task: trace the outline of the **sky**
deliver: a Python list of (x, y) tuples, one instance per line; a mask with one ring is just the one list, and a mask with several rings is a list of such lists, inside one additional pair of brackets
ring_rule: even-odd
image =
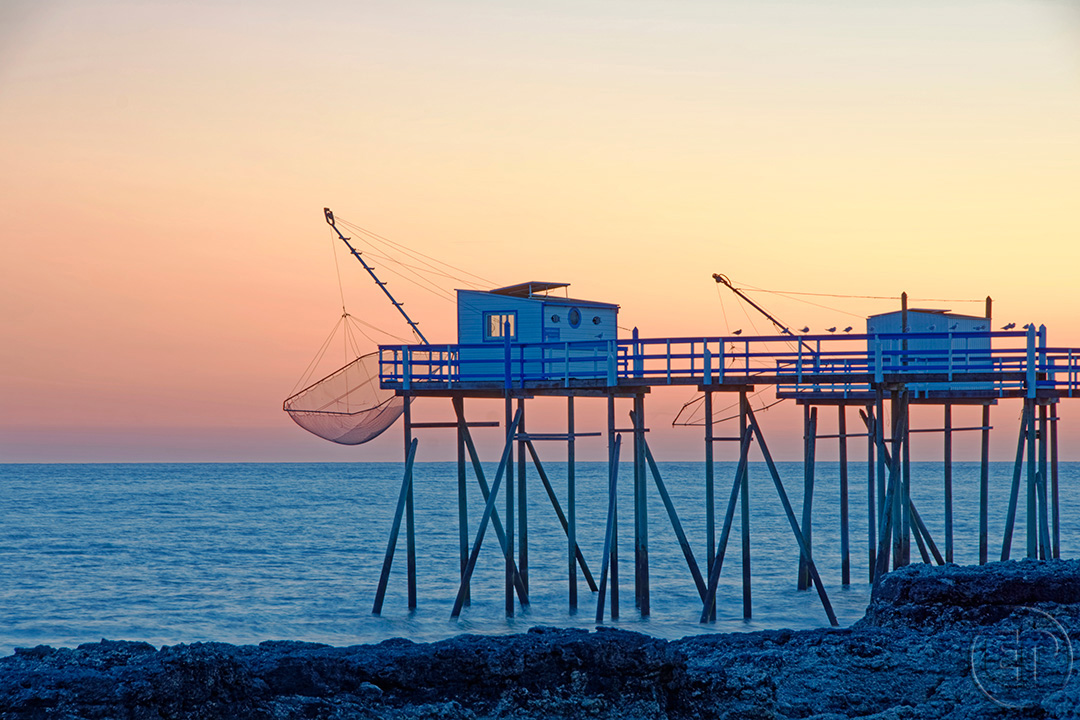
[[(1046, 323), (1051, 345), (1080, 347), (1080, 288), (1074, 278), (1080, 255), (1080, 3), (1048, 0), (944, 0), (452, 2), (80, 2), (7, 0), (0, 13), (0, 461), (400, 461), (402, 439), (397, 429), (362, 447), (337, 447), (297, 428), (280, 408), (343, 311), (400, 337), (407, 329), (359, 266), (336, 249), (321, 208), (499, 286), (530, 280), (569, 282), (574, 296), (620, 304), (620, 325), (649, 337), (719, 335), (752, 323), (733, 295), (720, 295), (711, 273), (722, 272), (742, 286), (787, 291), (947, 300), (952, 311), (980, 314), (982, 297), (993, 296), (995, 322)], [(862, 325), (868, 314), (896, 309), (897, 301), (757, 295), (792, 326)], [(666, 390), (649, 397), (647, 413), (658, 458), (698, 459), (701, 429), (669, 427), (690, 390)], [(403, 279), (388, 276), (391, 288), (435, 343), (455, 340), (453, 303)], [(763, 418), (778, 456), (800, 456), (800, 411), (780, 405)], [(995, 411), (994, 458), (1011, 458), (1019, 409), (1007, 403)], [(420, 459), (452, 459), (452, 437), (430, 431), (421, 438)], [(1080, 425), (1065, 402), (1062, 457), (1080, 461)], [(563, 408), (539, 402), (532, 426), (559, 430)], [(448, 419), (446, 402), (419, 401), (425, 419)], [(916, 457), (940, 457), (940, 438), (916, 441)], [(476, 419), (499, 418), (501, 406), (476, 403)], [(978, 459), (970, 438), (960, 441), (958, 459)], [(604, 456), (600, 441), (585, 456)], [(602, 405), (585, 413), (599, 423)]]

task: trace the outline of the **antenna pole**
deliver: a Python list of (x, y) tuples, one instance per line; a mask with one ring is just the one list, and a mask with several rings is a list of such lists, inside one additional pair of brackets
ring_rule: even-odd
[(742, 299), (767, 318), (784, 333), (796, 338), (801, 345), (812, 354), (816, 354), (815, 350), (793, 333), (776, 318), (735, 287), (725, 275), (714, 273), (712, 276), (715, 281), (726, 286)]
[(328, 208), (324, 208), (326, 221), (348, 248), (352, 255), (357, 259), (394, 306), (401, 314), (412, 329), (425, 345), (430, 344), (423, 335), (418, 326), (403, 309), (403, 304), (398, 302), (386, 288), (386, 283), (381, 281), (362, 257), (361, 253), (349, 242), (350, 238), (345, 237), (336, 226), (333, 212)]

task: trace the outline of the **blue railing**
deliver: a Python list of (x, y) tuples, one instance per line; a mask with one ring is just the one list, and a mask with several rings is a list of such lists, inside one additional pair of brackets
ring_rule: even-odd
[(406, 389), (476, 383), (506, 388), (522, 388), (542, 384), (617, 386), (621, 384), (721, 384), (734, 381), (776, 384), (780, 393), (865, 392), (888, 377), (909, 376), (915, 390), (947, 387), (1002, 393), (1023, 390), (1031, 397), (1039, 387), (1080, 394), (1080, 349), (1046, 347), (1045, 328), (1025, 331), (924, 333), (859, 335), (769, 336), (692, 338), (638, 338), (604, 341), (484, 344), (406, 345), (380, 346), (380, 380), (383, 386)]

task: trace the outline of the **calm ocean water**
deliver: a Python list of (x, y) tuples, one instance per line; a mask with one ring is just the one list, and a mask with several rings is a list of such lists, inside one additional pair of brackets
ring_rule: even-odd
[[(592, 628), (596, 597), (580, 579), (581, 611), (570, 616), (566, 598), (566, 539), (535, 472), (529, 475), (531, 607), (509, 620), (503, 615), (502, 560), (490, 528), (474, 575), (472, 603), (457, 621), (449, 620), (457, 576), (456, 464), (424, 463), (415, 472), (419, 608), (411, 614), (406, 607), (403, 530), (382, 617), (370, 612), (401, 479), (400, 464), (184, 464), (0, 465), (0, 656), (19, 646), (69, 646), (102, 638), (145, 640), (157, 645), (212, 640), (239, 643), (291, 639), (347, 645), (401, 636), (425, 642), (463, 633), (510, 633), (539, 624)], [(828, 624), (815, 592), (796, 592), (797, 547), (764, 464), (751, 464), (753, 621), (742, 620), (740, 539), (737, 521), (725, 563), (716, 624), (699, 626), (700, 601), (654, 485), (649, 491), (652, 616), (644, 620), (633, 610), (630, 466), (620, 471), (621, 627), (672, 639), (699, 632), (813, 627)], [(865, 465), (851, 463), (851, 515), (852, 585), (841, 586), (837, 464), (819, 462), (813, 528), (815, 559), (842, 625), (860, 619), (868, 602)], [(598, 462), (578, 464), (579, 543), (594, 575), (599, 577), (606, 507), (606, 467)], [(703, 463), (664, 463), (660, 468), (700, 564), (705, 558)], [(977, 562), (978, 464), (954, 465), (956, 562)], [(938, 545), (944, 547), (941, 463), (915, 463), (912, 494)], [(1061, 464), (1062, 557), (1075, 557), (1080, 543), (1080, 463)], [(999, 554), (1012, 466), (995, 462), (991, 474), (991, 559)], [(779, 466), (796, 513), (801, 513), (802, 465), (784, 462)], [(734, 462), (716, 464), (718, 516), (722, 518), (735, 470)], [(470, 473), (470, 538), (482, 512), (480, 494)], [(559, 497), (565, 499), (565, 467), (555, 462), (546, 466)], [(1021, 516), (1014, 541), (1014, 557), (1023, 554), (1025, 535)]]

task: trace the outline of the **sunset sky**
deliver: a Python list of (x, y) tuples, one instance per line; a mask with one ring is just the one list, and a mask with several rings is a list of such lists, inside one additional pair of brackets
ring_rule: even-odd
[[(573, 296), (619, 303), (621, 325), (649, 336), (718, 335), (750, 324), (732, 295), (719, 296), (711, 273), (724, 272), (739, 284), (787, 291), (979, 301), (928, 304), (979, 315), (985, 295), (994, 297), (995, 323), (1046, 323), (1051, 345), (1080, 347), (1080, 6), (1064, 0), (942, 0), (451, 2), (78, 2), (6, 0), (0, 11), (0, 461), (180, 461), (399, 460), (399, 429), (363, 447), (340, 448), (301, 431), (280, 407), (342, 312), (333, 243), (321, 209), (503, 286), (532, 279), (570, 282)], [(868, 314), (897, 309), (895, 301), (817, 299), (821, 307), (765, 295), (770, 308), (796, 326), (856, 325)], [(701, 456), (700, 430), (669, 427), (691, 390), (655, 392), (648, 410), (657, 457), (695, 459)], [(356, 262), (338, 254), (348, 312), (402, 337), (407, 329)], [(453, 304), (390, 275), (390, 285), (433, 342), (455, 341)], [(777, 407), (763, 418), (783, 457), (799, 457), (799, 411)], [(1018, 408), (995, 409), (994, 457), (1012, 457)], [(1080, 404), (1064, 403), (1063, 458), (1080, 460)], [(451, 437), (423, 435), (421, 460), (452, 459)], [(445, 402), (418, 405), (427, 420), (447, 418)], [(534, 423), (558, 429), (561, 406), (553, 406)], [(940, 438), (918, 441), (921, 457), (938, 457)], [(477, 405), (477, 417), (501, 416), (500, 408)]]

